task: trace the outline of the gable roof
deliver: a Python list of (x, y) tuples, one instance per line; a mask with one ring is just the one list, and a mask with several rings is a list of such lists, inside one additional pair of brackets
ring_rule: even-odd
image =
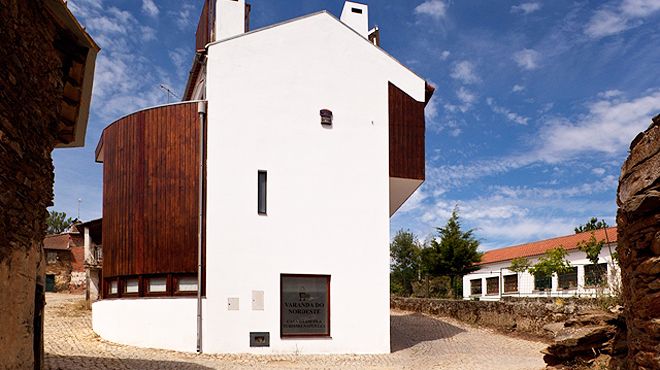
[[(569, 235), (508, 247), (492, 250), (485, 252), (479, 265), (498, 262), (508, 261), (520, 257), (528, 257), (542, 255), (548, 250), (557, 247), (561, 245), (568, 251), (577, 249), (579, 241), (588, 241), (591, 236), (591, 232), (584, 232), (582, 233)], [(610, 243), (617, 243), (617, 227), (612, 227), (605, 229), (600, 229), (594, 232), (597, 240), (604, 240)]]
[(43, 245), (44, 249), (49, 250), (68, 250), (69, 248), (70, 236), (67, 232), (63, 234), (48, 235), (44, 238)]

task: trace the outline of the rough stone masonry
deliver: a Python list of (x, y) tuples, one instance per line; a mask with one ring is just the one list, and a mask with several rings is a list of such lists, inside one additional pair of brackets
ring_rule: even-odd
[(628, 355), (626, 363), (627, 369), (660, 369), (660, 178), (660, 115), (657, 115), (649, 128), (634, 139), (630, 147), (630, 154), (623, 166), (619, 184), (617, 202), (619, 207), (617, 216), (618, 232), (618, 245), (617, 250), (622, 270), (624, 312), (627, 328)]
[(47, 207), (52, 204), (54, 175), (51, 154), (56, 142), (58, 115), (63, 87), (63, 68), (60, 56), (53, 46), (56, 30), (41, 1), (9, 0), (0, 0), (0, 228), (0, 369), (33, 368), (34, 358), (42, 353), (42, 338), (34, 338), (34, 331), (41, 321), (38, 311), (35, 321), (35, 300), (44, 299), (36, 293), (37, 284), (42, 284), (44, 261), (41, 245), (46, 227)]

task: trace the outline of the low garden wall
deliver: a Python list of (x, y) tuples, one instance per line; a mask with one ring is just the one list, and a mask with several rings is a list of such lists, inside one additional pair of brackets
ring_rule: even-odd
[(468, 323), (510, 332), (518, 332), (548, 339), (553, 338), (554, 333), (544, 328), (547, 324), (562, 323), (584, 313), (598, 310), (594, 301), (587, 299), (567, 299), (535, 298), (511, 299), (500, 301), (483, 301), (413, 298), (391, 297), (390, 302), (391, 308), (400, 310), (424, 313), (436, 316), (450, 317)]

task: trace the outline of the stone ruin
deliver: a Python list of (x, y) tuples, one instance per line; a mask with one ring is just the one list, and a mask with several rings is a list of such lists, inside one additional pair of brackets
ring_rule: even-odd
[(617, 251), (622, 271), (622, 297), (625, 304), (623, 314), (627, 327), (628, 354), (624, 365), (626, 369), (660, 369), (660, 178), (660, 115), (657, 115), (648, 129), (633, 140), (630, 147), (630, 155), (623, 166), (618, 189), (617, 203), (619, 207), (617, 216), (618, 234), (618, 244)]

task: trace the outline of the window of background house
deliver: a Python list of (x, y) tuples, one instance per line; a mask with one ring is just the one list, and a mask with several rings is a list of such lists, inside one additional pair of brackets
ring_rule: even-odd
[(280, 332), (282, 337), (330, 337), (330, 275), (305, 275), (281, 274), (281, 315)]
[(487, 291), (487, 295), (495, 295), (499, 293), (499, 277), (492, 277), (486, 279)]
[(607, 264), (605, 263), (584, 265), (585, 275), (585, 286), (590, 287), (596, 287), (603, 286), (607, 285)]
[(535, 275), (534, 276), (534, 289), (538, 291), (542, 291), (551, 290), (552, 284), (552, 277), (549, 275), (537, 274)]
[(474, 279), (470, 280), (470, 289), (471, 295), (481, 295), (482, 293), (482, 283), (481, 279)]
[(518, 276), (519, 275), (516, 274), (512, 275), (505, 275), (504, 278), (504, 292), (507, 293), (513, 293), (518, 292)]
[(564, 290), (572, 290), (577, 288), (577, 267), (572, 267), (568, 272), (564, 273), (558, 275), (558, 288)]
[(266, 203), (267, 197), (266, 199), (267, 191), (267, 171), (258, 171), (258, 213), (264, 215), (267, 213)]
[(57, 252), (49, 252), (51, 251), (47, 252), (47, 262), (48, 264), (52, 264), (57, 262)]

